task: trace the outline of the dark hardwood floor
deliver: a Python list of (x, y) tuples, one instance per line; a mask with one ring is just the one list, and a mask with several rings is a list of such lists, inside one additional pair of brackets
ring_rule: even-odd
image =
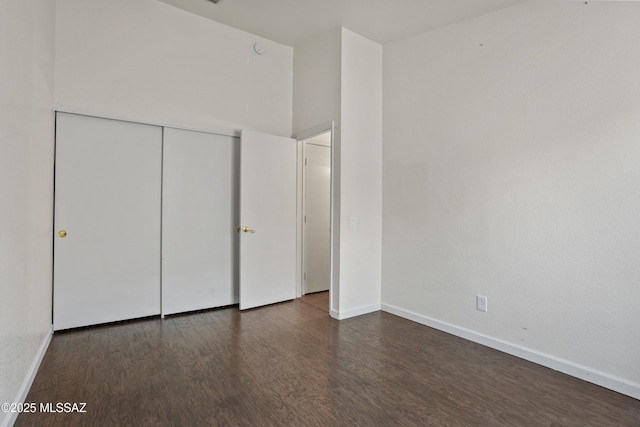
[(309, 304), (322, 310), (329, 313), (329, 301), (330, 295), (328, 290), (323, 292), (319, 292), (303, 295), (299, 300), (303, 302)]
[(379, 312), (341, 321), (331, 320), (326, 311), (298, 300), (240, 313), (235, 307), (156, 319), (134, 321), (55, 334), (26, 401), (39, 403), (86, 402), (86, 413), (48, 413), (20, 414), (15, 426), (450, 426), (640, 426), (640, 401), (386, 313)]

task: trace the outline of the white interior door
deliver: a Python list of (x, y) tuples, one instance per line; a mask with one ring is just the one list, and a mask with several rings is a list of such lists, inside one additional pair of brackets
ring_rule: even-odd
[(57, 113), (56, 133), (55, 220), (54, 251), (54, 329), (57, 330), (160, 314), (160, 241), (162, 132), (160, 127), (63, 113)]
[(162, 314), (171, 314), (233, 304), (237, 302), (237, 293), (234, 288), (234, 260), (236, 238), (237, 204), (234, 196), (236, 192), (235, 161), (238, 138), (214, 134), (169, 128), (164, 128), (162, 223)]
[(304, 147), (305, 162), (304, 169), (304, 240), (303, 254), (304, 258), (304, 270), (303, 293), (310, 293), (330, 290), (330, 189), (331, 167), (331, 146), (317, 145), (308, 140)]
[(162, 314), (171, 314), (233, 304), (237, 302), (237, 294), (234, 290), (234, 260), (236, 237), (235, 227), (237, 220), (236, 200), (235, 153), (239, 138), (222, 135), (169, 128), (164, 128), (163, 168), (162, 173)]
[(292, 299), (296, 297), (296, 165), (297, 155), (296, 141), (292, 139), (262, 134), (254, 132), (243, 131), (241, 140), (240, 195), (240, 309), (246, 309)]

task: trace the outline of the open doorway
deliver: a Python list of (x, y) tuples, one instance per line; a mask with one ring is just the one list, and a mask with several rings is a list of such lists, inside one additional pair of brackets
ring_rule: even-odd
[(300, 160), (301, 170), (299, 177), (301, 184), (301, 202), (299, 206), (301, 210), (300, 227), (301, 234), (300, 249), (300, 279), (299, 296), (302, 301), (329, 312), (331, 299), (332, 255), (331, 197), (332, 179), (332, 125), (324, 129), (298, 139), (301, 156)]

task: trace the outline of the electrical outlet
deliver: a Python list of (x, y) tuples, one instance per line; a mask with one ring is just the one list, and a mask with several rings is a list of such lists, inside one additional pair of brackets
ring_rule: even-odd
[(476, 301), (477, 305), (477, 309), (478, 311), (487, 312), (488, 306), (488, 301), (486, 296), (478, 295), (477, 294)]

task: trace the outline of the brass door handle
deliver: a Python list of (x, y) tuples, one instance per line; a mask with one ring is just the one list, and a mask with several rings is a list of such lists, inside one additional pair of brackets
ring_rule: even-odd
[(65, 230), (61, 230), (58, 232), (58, 236), (61, 238), (65, 238), (67, 236), (67, 232)]
[(238, 227), (237, 232), (239, 233), (241, 230), (246, 233), (248, 232), (251, 233), (255, 233), (255, 230), (251, 229), (247, 226), (241, 227), (243, 228)]

